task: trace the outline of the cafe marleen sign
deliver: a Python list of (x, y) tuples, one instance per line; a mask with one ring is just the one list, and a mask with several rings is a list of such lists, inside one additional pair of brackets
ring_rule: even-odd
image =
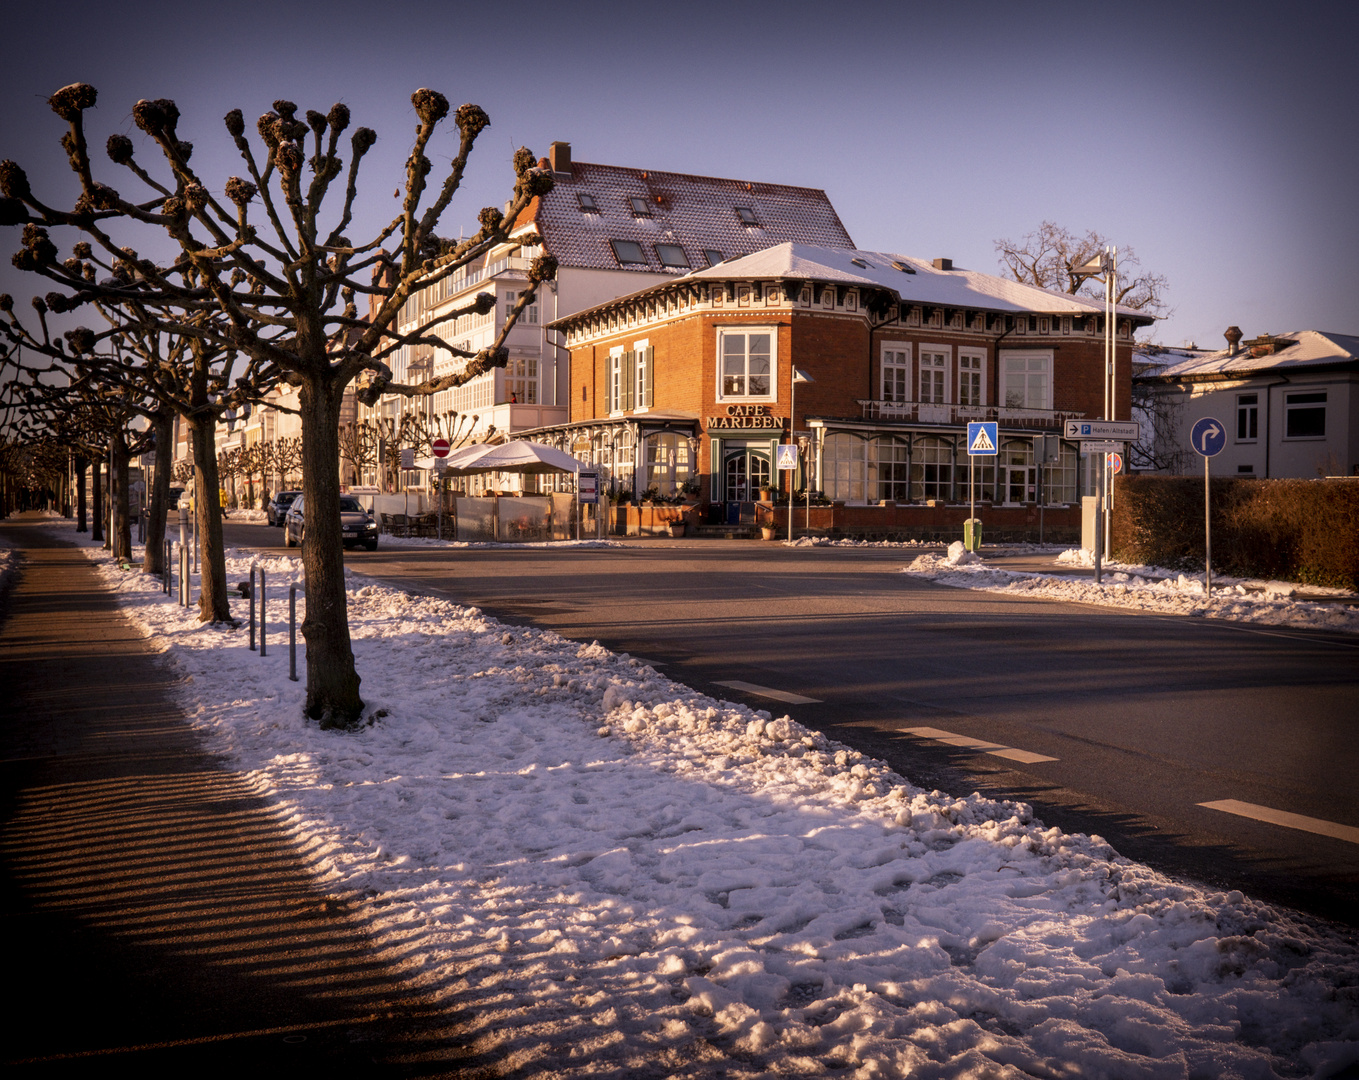
[(784, 418), (771, 415), (771, 407), (767, 405), (756, 405), (734, 404), (727, 406), (725, 415), (721, 414), (710, 416), (707, 425), (709, 430), (784, 430)]

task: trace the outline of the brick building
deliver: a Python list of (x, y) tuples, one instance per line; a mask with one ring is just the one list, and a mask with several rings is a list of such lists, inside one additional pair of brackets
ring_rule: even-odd
[[(422, 403), (389, 395), (372, 412), (389, 420), (412, 408), (458, 418), (449, 427), (473, 442), (565, 422), (570, 418), (568, 364), (559, 339), (546, 333), (547, 324), (577, 311), (716, 263), (790, 240), (852, 249), (853, 243), (823, 190), (573, 161), (569, 142), (555, 142), (538, 165), (553, 170), (554, 190), (533, 200), (515, 223), (510, 242), (488, 253), (483, 261), (410, 297), (397, 325), (404, 333), (442, 311), (465, 306), (480, 293), (493, 293), (497, 304), (484, 314), (463, 316), (438, 328), (437, 334), (470, 354), (494, 342), (527, 282), (526, 272), (535, 256), (545, 252), (558, 259), (557, 279), (543, 285), (508, 336), (509, 364)], [(397, 382), (453, 372), (467, 361), (427, 346), (405, 347), (389, 361)]]
[[(1001, 507), (1034, 505), (1040, 491), (1033, 436), (1061, 433), (1063, 420), (1103, 416), (1103, 303), (1047, 291), (989, 275), (888, 253), (784, 243), (676, 278), (554, 321), (570, 351), (570, 422), (532, 434), (609, 469), (614, 487), (669, 494), (690, 477), (698, 479), (710, 521), (732, 517), (766, 485), (788, 492), (775, 473), (777, 444), (799, 438), (805, 447), (792, 486), (808, 484), (838, 504), (891, 510), (862, 528), (903, 533), (935, 519), (925, 508), (968, 501), (965, 425), (974, 419), (999, 421), (1001, 453), (977, 468), (978, 497)], [(1092, 487), (1075, 444), (1063, 442), (1059, 461), (1043, 469), (1044, 503), (1069, 506)], [(1114, 418), (1129, 417), (1131, 349), (1135, 330), (1153, 321), (1142, 312), (1118, 309)]]

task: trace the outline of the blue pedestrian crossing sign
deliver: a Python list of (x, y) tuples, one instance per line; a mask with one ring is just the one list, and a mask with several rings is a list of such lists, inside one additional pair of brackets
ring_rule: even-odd
[(969, 454), (977, 456), (998, 456), (998, 422), (969, 422), (967, 438)]

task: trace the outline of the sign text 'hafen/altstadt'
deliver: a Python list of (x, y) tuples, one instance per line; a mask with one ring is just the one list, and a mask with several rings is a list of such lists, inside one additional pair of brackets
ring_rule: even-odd
[(783, 430), (784, 418), (771, 415), (771, 405), (734, 404), (726, 406), (726, 413), (708, 417), (708, 429), (713, 430)]

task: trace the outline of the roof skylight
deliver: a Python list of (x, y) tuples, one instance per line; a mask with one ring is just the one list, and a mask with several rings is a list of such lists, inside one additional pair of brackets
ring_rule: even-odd
[(646, 265), (646, 259), (641, 245), (633, 241), (615, 239), (610, 241), (617, 261), (623, 265)]
[(916, 270), (908, 264), (898, 260), (894, 260), (891, 264), (892, 267), (902, 272), (909, 274), (915, 274)]
[(675, 244), (657, 244), (656, 249), (658, 257), (662, 265), (668, 268), (682, 268), (686, 269), (690, 267), (690, 263), (682, 246)]
[(591, 213), (598, 213), (598, 208), (593, 196), (588, 193), (582, 192), (577, 192), (577, 198), (579, 207), (582, 212)]
[(757, 226), (759, 222), (751, 208), (738, 206), (734, 208), (737, 215), (742, 224), (749, 226)]
[(652, 212), (650, 206), (646, 198), (640, 197), (630, 197), (629, 200), (633, 214), (637, 217), (652, 217)]

